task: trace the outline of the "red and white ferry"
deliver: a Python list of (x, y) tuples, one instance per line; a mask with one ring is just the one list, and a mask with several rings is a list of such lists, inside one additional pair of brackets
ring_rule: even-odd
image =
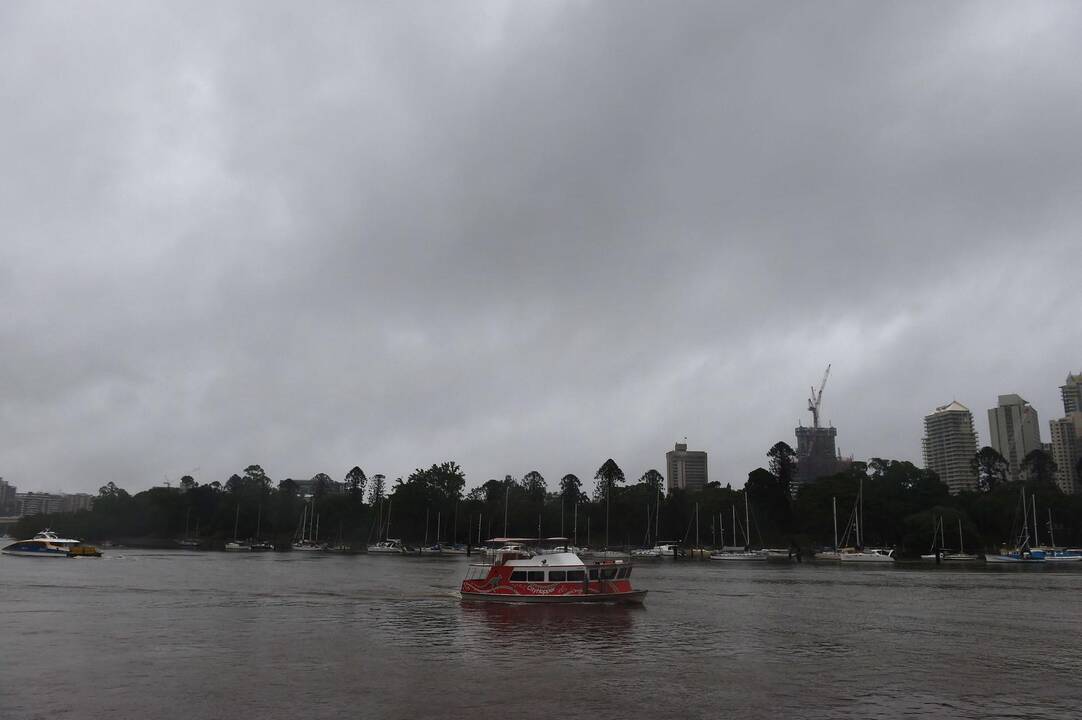
[(504, 545), (494, 552), (492, 563), (471, 564), (461, 586), (462, 599), (473, 601), (561, 603), (602, 602), (629, 604), (642, 604), (647, 591), (633, 589), (631, 583), (632, 563), (621, 560), (603, 560), (587, 564), (574, 552), (555, 552), (536, 554), (525, 549), (525, 544), (532, 540), (517, 538), (498, 538), (492, 541)]

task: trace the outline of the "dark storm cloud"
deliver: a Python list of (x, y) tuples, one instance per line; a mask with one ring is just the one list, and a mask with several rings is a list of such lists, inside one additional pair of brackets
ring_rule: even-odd
[(141, 3), (64, 7), (25, 3), (0, 7), (0, 152), (0, 296), (5, 390), (0, 399), (0, 474), (24, 489), (92, 490), (110, 479), (134, 489), (189, 471), (210, 482), (259, 461), (274, 478), (343, 472), (354, 464), (395, 477), (432, 462), (457, 458), (473, 483), (538, 468), (553, 482), (566, 471), (588, 477), (610, 455), (632, 476), (662, 463), (665, 450), (680, 437), (710, 452), (712, 477), (739, 485), (775, 440), (791, 438), (811, 385), (834, 363), (824, 407), (846, 453), (918, 458), (922, 415), (954, 397), (972, 407), (985, 440), (983, 413), (999, 393), (1020, 392), (1047, 418), (1058, 414), (1057, 387), (1077, 356), (1080, 76), (1082, 10), (1067, 3), (894, 4), (420, 3), (195, 6)]

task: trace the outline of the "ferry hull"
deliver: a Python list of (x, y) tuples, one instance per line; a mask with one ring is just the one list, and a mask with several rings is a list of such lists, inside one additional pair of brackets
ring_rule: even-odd
[(72, 557), (67, 551), (61, 550), (9, 550), (5, 549), (0, 552), (5, 555), (29, 557), (46, 557), (65, 558)]
[(643, 604), (647, 590), (634, 590), (629, 592), (551, 595), (502, 594), (486, 593), (461, 592), (462, 600), (467, 601), (475, 601), (509, 603), (534, 603), (557, 604), (584, 603)]

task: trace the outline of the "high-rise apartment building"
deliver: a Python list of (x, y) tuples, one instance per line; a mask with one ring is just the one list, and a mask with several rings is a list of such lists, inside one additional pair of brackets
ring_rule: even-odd
[(1010, 481), (1018, 481), (1021, 477), (1021, 463), (1029, 452), (1042, 449), (1040, 437), (1038, 416), (1036, 410), (1017, 394), (999, 395), (997, 407), (987, 410), (990, 430), (990, 446), (999, 452), (1008, 462)]
[(1082, 454), (1082, 412), (1072, 412), (1066, 418), (1050, 420), (1051, 443), (1052, 447), (1051, 454), (1056, 466), (1056, 482), (1063, 493), (1078, 493), (1082, 488), (1078, 471), (1078, 464)]
[(1079, 463), (1082, 458), (1082, 373), (1077, 374), (1069, 373), (1065, 384), (1060, 387), (1066, 417), (1050, 421), (1052, 457), (1057, 467), (1056, 474), (1057, 484), (1064, 493), (1082, 492), (1082, 477), (1079, 472)]
[(1077, 374), (1069, 373), (1065, 385), (1060, 387), (1062, 396), (1065, 414), (1069, 414), (1075, 412), (1082, 412), (1082, 373)]
[(688, 451), (686, 443), (675, 443), (675, 449), (666, 453), (667, 487), (670, 491), (677, 488), (692, 491), (699, 491), (703, 489), (708, 481), (707, 460), (707, 453), (703, 451)]
[(925, 432), (923, 440), (924, 468), (935, 472), (948, 487), (952, 494), (975, 490), (977, 486), (977, 473), (973, 466), (973, 461), (978, 445), (972, 414), (968, 408), (956, 401), (946, 405), (937, 407), (934, 412), (924, 418)]

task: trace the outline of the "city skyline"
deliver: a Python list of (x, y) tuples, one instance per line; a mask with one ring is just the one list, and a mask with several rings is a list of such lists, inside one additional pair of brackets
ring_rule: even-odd
[[(164, 475), (162, 481), (139, 484), (110, 480), (121, 486), (136, 491), (163, 484), (176, 485), (184, 475), (192, 475), (199, 483), (224, 482), (231, 474), (240, 474), (244, 467), (239, 467), (222, 477), (200, 477), (201, 467), (196, 467), (189, 471), (173, 475)], [(888, 453), (877, 453), (857, 454), (852, 458), (857, 461), (866, 461), (873, 457), (883, 457), (911, 462), (920, 467), (926, 467), (926, 452), (923, 448), (927, 415), (952, 403), (959, 403), (956, 397), (950, 402), (932, 409), (920, 420), (924, 424), (918, 438), (919, 452), (917, 457), (896, 456)], [(976, 433), (977, 447), (991, 446), (992, 432), (991, 426), (992, 412), (999, 404), (988, 407), (988, 412), (974, 411), (973, 407), (966, 408), (972, 415), (973, 427)], [(550, 484), (550, 491), (554, 491), (560, 477), (570, 472), (579, 476), (588, 488), (592, 482), (595, 470), (577, 473), (573, 470), (555, 470), (548, 472), (540, 469), (541, 465), (535, 465), (509, 476), (517, 479), (531, 470), (538, 470)], [(23, 487), (7, 478), (10, 484), (20, 488), (20, 492), (45, 493), (75, 493), (92, 492), (97, 489), (88, 485), (78, 489), (62, 487), (30, 485)], [(615, 458), (624, 470), (629, 482), (635, 482), (641, 474), (652, 468), (666, 476), (668, 472), (668, 455), (671, 451), (671, 446), (657, 463), (644, 466), (641, 470), (628, 468)], [(268, 470), (268, 476), (278, 481), (288, 478), (306, 480), (318, 473), (325, 472), (335, 480), (342, 479), (323, 468), (310, 473), (305, 472), (279, 475), (270, 472), (265, 464), (253, 461)], [(736, 488), (742, 487), (748, 473), (759, 467), (768, 467), (765, 449), (762, 462), (748, 469), (743, 476), (735, 480), (710, 478), (724, 485), (730, 484)], [(369, 477), (378, 473), (385, 475), (389, 484), (399, 477), (405, 478), (423, 462), (397, 475), (384, 472), (377, 468), (365, 469)], [(1037, 426), (1042, 444), (1046, 446), (1052, 444), (1051, 428), (1047, 419), (1040, 422)], [(478, 486), (492, 479), (501, 479), (509, 474), (496, 474), (485, 477), (471, 477), (467, 470), (467, 489)], [(769, 444), (780, 440), (790, 445), (795, 451), (798, 445), (796, 437), (781, 437)], [(693, 448), (708, 454), (725, 452), (725, 450), (711, 447)], [(1063, 404), (1061, 388), (1057, 385), (1056, 392), (1059, 406)], [(1003, 393), (996, 396), (997, 404), (1003, 397), (1019, 395), (1017, 393)], [(1054, 404), (1049, 414), (1054, 418), (1059, 416)], [(832, 421), (824, 420), (823, 427), (836, 427)], [(1039, 411), (1035, 404), (1027, 401), (1028, 405)], [(1068, 371), (1066, 376), (1071, 377), (1075, 371)], [(676, 444), (686, 446), (686, 441)], [(985, 423), (982, 433), (981, 420)], [(103, 479), (102, 484), (111, 481)]]
[(1001, 393), (1019, 393), (1048, 419), (1066, 370), (1078, 370), (1077, 325), (1077, 184), (1082, 8), (1069, 4), (837, 5), (702, 5), (683, 13), (653, 2), (620, 7), (558, 3), (351, 7), (320, 15), (300, 6), (272, 6), (255, 18), (237, 6), (76, 5), (60, 13), (33, 3), (0, 6), (0, 89), (17, 112), (0, 119), (6, 182), (0, 182), (0, 324), (6, 388), (0, 399), (0, 474), (21, 488), (90, 493), (109, 480), (137, 490), (192, 472), (207, 483), (259, 462), (275, 478), (326, 472), (337, 478), (354, 465), (393, 478), (449, 458), (463, 466), (471, 484), (537, 469), (552, 481), (569, 472), (588, 477), (610, 456), (631, 476), (662, 463), (664, 451), (679, 437), (709, 452), (711, 479), (740, 486), (770, 446), (810, 420), (803, 402), (828, 363), (834, 364), (822, 411), (844, 455), (920, 459), (921, 417), (955, 397), (980, 414)]

